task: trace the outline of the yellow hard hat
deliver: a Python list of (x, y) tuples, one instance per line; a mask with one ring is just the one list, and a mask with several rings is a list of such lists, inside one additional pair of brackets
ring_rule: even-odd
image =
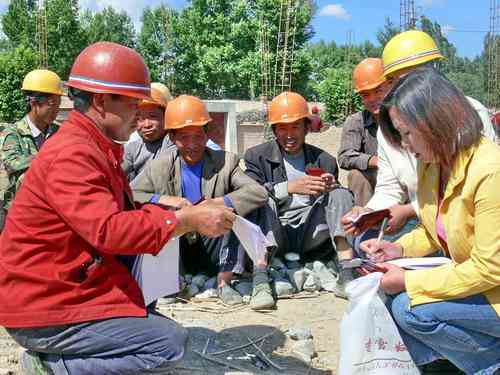
[(149, 100), (143, 99), (139, 105), (143, 105), (152, 104), (160, 106), (166, 109), (168, 102), (172, 100), (172, 96), (167, 86), (161, 83), (157, 82), (153, 82), (151, 85), (151, 98), (154, 100)]
[(60, 77), (55, 73), (49, 70), (42, 69), (38, 69), (30, 72), (26, 75), (23, 81), (22, 88), (23, 91), (27, 91), (43, 93), (59, 95), (64, 95), (62, 88), (62, 83)]
[(443, 58), (435, 42), (430, 35), (422, 31), (416, 30), (409, 30), (396, 35), (387, 43), (383, 51), (382, 56), (384, 67), (384, 74), (386, 78), (393, 73), (402, 69), (416, 66), (432, 60)]
[(366, 58), (359, 63), (353, 70), (353, 78), (354, 88), (356, 92), (360, 92), (367, 91), (374, 89), (382, 84), (385, 80), (383, 72), (383, 63), (381, 59), (377, 58)]
[(268, 124), (273, 125), (279, 123), (292, 123), (304, 118), (309, 119), (310, 117), (307, 101), (300, 95), (294, 92), (283, 92), (274, 98), (271, 102), (268, 109)]

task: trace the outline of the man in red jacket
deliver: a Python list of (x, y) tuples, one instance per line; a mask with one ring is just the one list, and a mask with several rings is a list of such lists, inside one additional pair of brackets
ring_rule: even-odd
[(232, 210), (209, 203), (172, 212), (154, 204), (136, 205), (131, 199), (130, 187), (120, 166), (124, 144), (133, 130), (139, 101), (150, 94), (149, 72), (142, 59), (134, 50), (114, 43), (102, 42), (87, 47), (76, 59), (67, 82), (75, 108), (58, 133), (48, 141), (33, 162), (11, 208), (0, 243), (0, 323), (19, 344), (29, 350), (23, 354), (22, 363), (25, 373), (82, 374), (123, 374), (164, 373), (184, 356), (187, 331), (175, 322), (155, 312), (146, 309), (141, 291), (129, 271), (135, 255), (142, 253), (157, 254), (172, 237), (193, 231), (215, 238), (229, 231), (235, 218)]

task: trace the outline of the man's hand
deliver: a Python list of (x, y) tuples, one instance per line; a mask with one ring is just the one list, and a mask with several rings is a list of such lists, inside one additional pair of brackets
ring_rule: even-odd
[(325, 183), (325, 192), (331, 192), (338, 184), (333, 174), (329, 173), (323, 173), (321, 176), (321, 177)]
[(211, 238), (215, 238), (225, 234), (230, 231), (235, 220), (236, 216), (233, 209), (208, 202), (195, 206), (185, 207), (175, 212), (177, 219), (177, 224), (175, 232), (176, 236), (189, 232), (197, 232)]
[(397, 294), (401, 292), (406, 290), (405, 281), (405, 270), (397, 266), (390, 264), (385, 263), (379, 265), (381, 268), (386, 270), (382, 278), (380, 283), (380, 287), (385, 293), (390, 295)]
[(355, 206), (346, 214), (341, 218), (341, 223), (343, 226), (345, 233), (349, 235), (356, 236), (360, 234), (361, 233), (359, 229), (355, 226), (352, 223), (352, 219), (355, 218), (361, 214), (365, 212), (369, 212), (374, 211), (368, 208), (363, 207)]
[(161, 196), (157, 203), (159, 203), (163, 205), (168, 206), (179, 208), (187, 207), (192, 205), (190, 201), (182, 197), (174, 196), (169, 196), (163, 195), (165, 196)]
[(403, 257), (403, 249), (401, 245), (397, 244), (387, 241), (383, 240), (379, 241), (376, 239), (371, 239), (364, 241), (360, 244), (360, 249), (368, 254), (368, 258), (373, 261), (378, 262), (383, 262), (394, 259)]
[(377, 155), (372, 155), (368, 161), (368, 168), (378, 168), (378, 157)]
[(396, 205), (389, 208), (391, 213), (391, 217), (388, 222), (388, 226), (386, 232), (389, 233), (394, 233), (400, 230), (406, 223), (409, 219), (416, 216), (416, 214), (411, 204), (404, 205)]
[(312, 176), (307, 175), (288, 182), (288, 194), (294, 194), (311, 195), (315, 196), (320, 194), (326, 191), (326, 187), (327, 185), (322, 177)]

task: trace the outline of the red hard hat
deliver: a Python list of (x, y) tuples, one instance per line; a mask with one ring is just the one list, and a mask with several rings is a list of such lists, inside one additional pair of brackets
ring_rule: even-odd
[(67, 86), (94, 93), (107, 93), (120, 95), (142, 99), (151, 100), (150, 93), (150, 82), (149, 71), (141, 56), (134, 50), (116, 43), (108, 42), (99, 42), (86, 47), (77, 57), (72, 67), (69, 78), (67, 82)]

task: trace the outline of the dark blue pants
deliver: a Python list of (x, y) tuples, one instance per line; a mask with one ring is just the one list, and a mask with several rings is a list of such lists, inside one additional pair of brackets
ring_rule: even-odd
[(181, 360), (184, 354), (188, 335), (187, 330), (172, 320), (165, 317), (159, 313), (150, 311), (147, 317), (141, 318), (127, 317), (102, 320), (68, 325), (39, 328), (19, 329), (6, 329), (18, 344), (39, 354), (42, 360), (52, 371), (56, 375), (100, 375), (165, 374)]

